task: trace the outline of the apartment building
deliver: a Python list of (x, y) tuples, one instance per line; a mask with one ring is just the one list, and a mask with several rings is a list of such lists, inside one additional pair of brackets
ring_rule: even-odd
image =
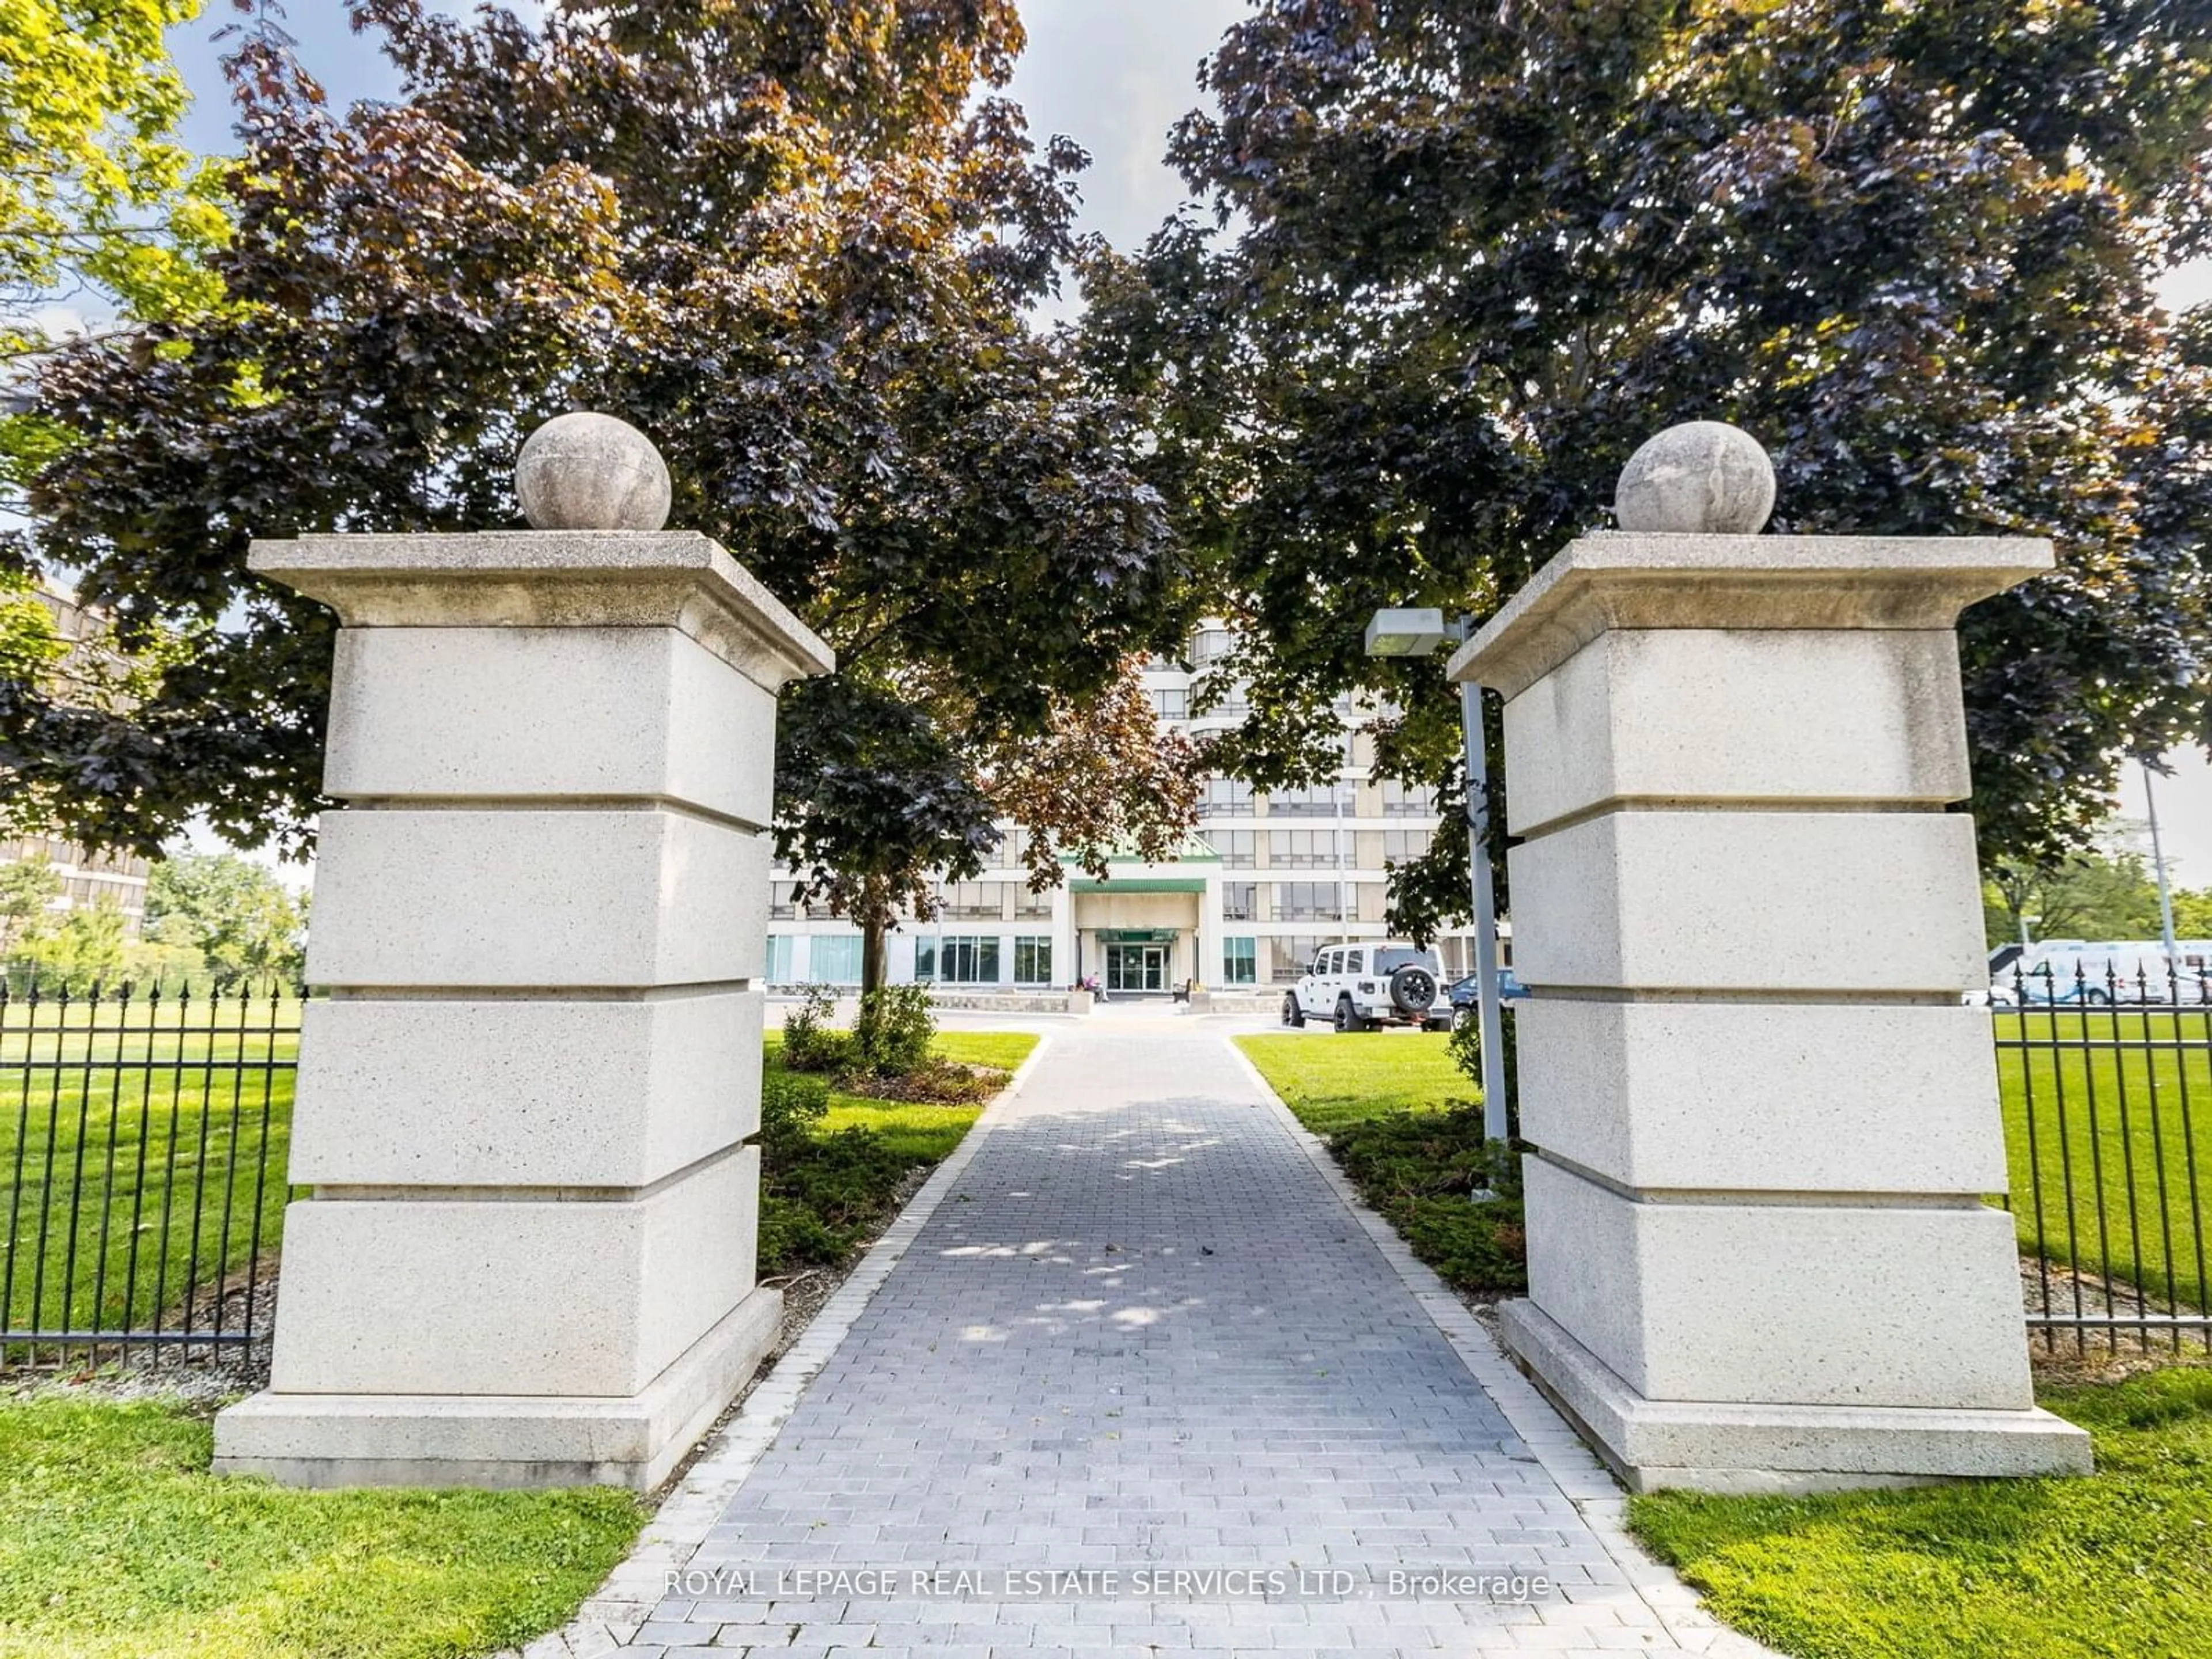
[(111, 899), (124, 915), (126, 936), (137, 938), (143, 928), (150, 864), (137, 855), (119, 858), (95, 853), (59, 839), (40, 836), (7, 836), (4, 822), (0, 822), (0, 864), (44, 860), (61, 880), (61, 890), (50, 908), (58, 915)]
[[(1048, 891), (1029, 890), (1017, 830), (1009, 826), (994, 866), (971, 881), (944, 884), (935, 919), (903, 921), (889, 942), (889, 979), (972, 991), (1055, 988), (1092, 976), (1112, 994), (1164, 996), (1190, 981), (1219, 990), (1261, 990), (1294, 980), (1323, 944), (1385, 937), (1388, 866), (1425, 852), (1438, 823), (1433, 793), (1372, 777), (1371, 749), (1346, 702), (1345, 759), (1334, 782), (1267, 795), (1226, 777), (1209, 780), (1195, 836), (1169, 861), (1113, 860), (1103, 880), (1075, 870)], [(767, 978), (772, 986), (859, 983), (861, 936), (848, 922), (821, 914), (802, 915), (792, 898), (792, 873), (775, 872)], [(1232, 641), (1226, 629), (1207, 625), (1193, 636), (1187, 663), (1154, 662), (1143, 678), (1162, 721), (1196, 735), (1240, 721), (1247, 712), (1233, 684), (1197, 713)], [(1448, 971), (1472, 971), (1472, 934), (1460, 929), (1438, 942)]]

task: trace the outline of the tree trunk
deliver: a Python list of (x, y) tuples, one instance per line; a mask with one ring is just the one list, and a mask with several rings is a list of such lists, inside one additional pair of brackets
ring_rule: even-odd
[(883, 988), (886, 980), (887, 956), (887, 929), (882, 920), (872, 918), (862, 921), (863, 949), (861, 989), (863, 995)]

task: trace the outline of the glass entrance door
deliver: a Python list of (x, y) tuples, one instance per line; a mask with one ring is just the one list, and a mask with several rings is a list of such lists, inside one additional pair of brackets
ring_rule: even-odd
[(1106, 945), (1106, 988), (1109, 993), (1158, 993), (1166, 990), (1168, 947), (1163, 945), (1109, 943)]

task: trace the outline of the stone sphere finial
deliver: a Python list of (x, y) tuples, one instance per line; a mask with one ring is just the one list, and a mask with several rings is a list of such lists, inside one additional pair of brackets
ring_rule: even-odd
[(1623, 531), (1688, 533), (1753, 534), (1764, 527), (1772, 510), (1777, 486), (1771, 463), (1759, 442), (1737, 427), (1718, 421), (1697, 421), (1669, 427), (1640, 446), (1625, 466), (1617, 483), (1614, 512)]
[(559, 416), (539, 427), (523, 442), (515, 464), (515, 487), (524, 515), (538, 530), (659, 531), (665, 524), (672, 497), (667, 466), (649, 438), (628, 422), (603, 413), (580, 411)]

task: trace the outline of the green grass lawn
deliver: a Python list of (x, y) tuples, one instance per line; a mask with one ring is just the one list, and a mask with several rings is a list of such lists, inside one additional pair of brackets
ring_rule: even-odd
[[(916, 1167), (933, 1166), (951, 1152), (981, 1115), (982, 1104), (907, 1103), (831, 1091), (828, 1091), (828, 1110), (802, 1149), (779, 1160), (772, 1147), (765, 1166), (759, 1265), (763, 1276), (779, 1278), (842, 1263), (879, 1232)], [(939, 1058), (1012, 1071), (1036, 1046), (1035, 1036), (1008, 1033), (939, 1033), (933, 1050)], [(769, 1033), (766, 1040), (767, 1073), (771, 1078), (786, 1075), (781, 1033)]]
[[(2185, 1305), (2206, 1306), (2207, 1249), (2199, 1243), (2212, 1230), (2212, 1017), (2200, 1012), (1995, 1012), (2013, 1211), (2023, 1249), (2138, 1284), (2161, 1304), (2172, 1294)], [(2084, 1049), (2084, 1036), (2104, 1046)]]
[[(169, 1405), (50, 1396), (0, 1402), (0, 1659), (459, 1659), (522, 1644), (564, 1621), (628, 1548), (644, 1517), (632, 1497), (601, 1488), (550, 1492), (301, 1492), (208, 1474), (211, 1434), (205, 1421)], [(763, 1257), (796, 1235), (839, 1261), (881, 1224), (901, 1183), (916, 1165), (934, 1164), (957, 1146), (981, 1109), (911, 1105), (837, 1095), (790, 1176), (790, 1193), (763, 1206)], [(1033, 1036), (958, 1033), (939, 1040), (945, 1057), (1012, 1068), (1036, 1043)], [(105, 1125), (94, 1099), (85, 1121), (103, 1148)], [(65, 1136), (77, 1120), (65, 1112), (56, 1121)], [(780, 1044), (771, 1036), (766, 1054), (773, 1072)]]
[(1012, 1073), (1030, 1055), (1040, 1040), (1032, 1033), (971, 1031), (939, 1031), (934, 1042), (934, 1052), (942, 1058), (964, 1064), (986, 1066)]
[(1395, 1111), (1434, 1111), (1455, 1103), (1479, 1101), (1481, 1090), (1456, 1067), (1449, 1051), (1449, 1036), (1408, 1030), (1340, 1035), (1322, 1031), (1240, 1036), (1235, 1041), (1305, 1127), (1321, 1135)]
[(174, 1309), (188, 1284), (204, 1284), (273, 1247), (281, 1230), (300, 1003), (258, 998), (131, 1005), (41, 1004), (34, 1030), (22, 1029), (28, 1008), (14, 1003), (0, 1040), (0, 1224), (7, 1228), (4, 1300), (9, 1325), (114, 1328), (150, 1326), (157, 1312)]
[[(1421, 1260), (1455, 1288), (1478, 1295), (1525, 1289), (1525, 1248), (1517, 1160), (1484, 1142), (1477, 1087), (1455, 1064), (1443, 1033), (1258, 1034), (1236, 1038), (1237, 1044), (1300, 1121), (1320, 1136), (1366, 1201), (1390, 1222)], [(1470, 1197), (1480, 1188), (1499, 1195), (1477, 1203)]]
[[(131, 1006), (42, 1004), (35, 1031), (19, 1029), (26, 1008), (15, 1003), (0, 1039), (0, 1223), (15, 1243), (0, 1276), (9, 1328), (144, 1329), (178, 1313), (187, 1284), (205, 1287), (222, 1270), (241, 1285), (248, 1261), (276, 1252), (282, 1237), (300, 1004), (289, 999), (222, 1002), (211, 1024), (204, 1000)], [(975, 1120), (977, 1107), (913, 1106), (837, 1095), (821, 1133), (856, 1127), (876, 1131), (899, 1170), (941, 1160)], [(937, 1051), (947, 1059), (1013, 1069), (1037, 1042), (1029, 1034), (940, 1033)], [(770, 1034), (766, 1055), (774, 1066), (781, 1038)]]
[[(2185, 1306), (2206, 1306), (2212, 1247), (2212, 1017), (2199, 1013), (2030, 1012), (1994, 1014), (2013, 1208), (2023, 1249), (2141, 1285), (2162, 1305), (2171, 1293)], [(1378, 1033), (1350, 1037), (1313, 1032), (1243, 1036), (1237, 1042), (1307, 1127), (1326, 1136), (1395, 1110), (1433, 1110), (1479, 1097), (1479, 1089), (1454, 1067), (1443, 1035)], [(2104, 1047), (2081, 1048), (2084, 1030)]]
[[(939, 1163), (954, 1149), (981, 1114), (981, 1105), (909, 1104), (851, 1095), (831, 1090), (830, 1114), (819, 1131), (825, 1135), (850, 1127), (872, 1130), (913, 1164)], [(1032, 1034), (994, 1032), (939, 1032), (933, 1048), (939, 1057), (966, 1064), (989, 1066), (1012, 1073), (1036, 1047), (1038, 1038)], [(781, 1034), (772, 1032), (766, 1036), (767, 1065), (771, 1071), (781, 1071)]]
[(605, 1488), (538, 1492), (283, 1490), (260, 1480), (210, 1476), (211, 1427), (171, 1406), (48, 1397), (0, 1403), (0, 1659), (458, 1659), (521, 1644), (563, 1622), (630, 1546), (644, 1516), (633, 1497)]
[(2100, 1471), (2086, 1480), (1993, 1482), (1796, 1498), (1710, 1497), (1668, 1492), (1632, 1500), (1631, 1520), (1638, 1534), (1706, 1595), (1711, 1609), (1735, 1627), (1802, 1659), (2087, 1659), (2092, 1655), (2168, 1659), (2212, 1652), (2212, 1370), (2179, 1368), (2112, 1384), (2045, 1391), (2042, 1403), (2093, 1432)]

